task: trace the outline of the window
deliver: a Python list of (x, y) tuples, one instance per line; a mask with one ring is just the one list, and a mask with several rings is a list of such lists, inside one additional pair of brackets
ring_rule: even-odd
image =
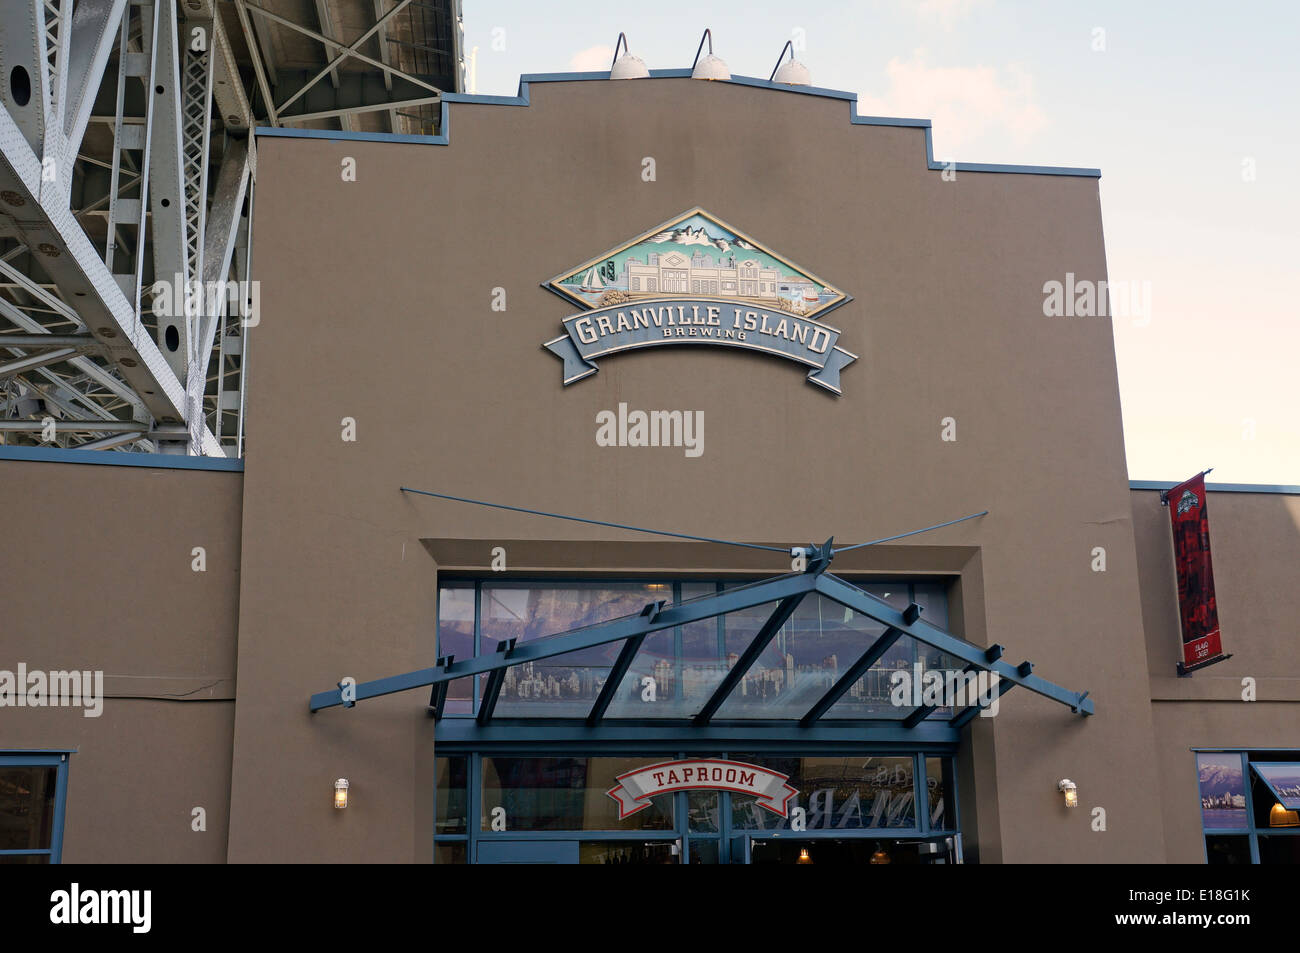
[(1208, 864), (1300, 864), (1300, 751), (1240, 750), (1195, 752), (1206, 858)]
[[(438, 655), (465, 659), (494, 652), (498, 642), (513, 638), (520, 643), (640, 613), (646, 604), (662, 600), (674, 605), (712, 596), (740, 583), (671, 580), (539, 582), (482, 580), (444, 581), (439, 590)], [(817, 594), (805, 599), (753, 664), (717, 713), (719, 720), (799, 719), (838, 678), (886, 628)], [(684, 720), (699, 712), (776, 607), (767, 604), (651, 633), (645, 638), (604, 711), (607, 719)], [(622, 647), (618, 642), (509, 667), (503, 677), (493, 717), (586, 718), (600, 694)], [(891, 675), (900, 670), (962, 670), (963, 664), (906, 636), (898, 640), (823, 716), (829, 720), (891, 720), (905, 717), (912, 708), (893, 704)], [(864, 590), (899, 609), (913, 601), (922, 607), (925, 620), (944, 630), (949, 623), (944, 583), (898, 581), (863, 584)], [(483, 676), (451, 681), (443, 713), (450, 716), (474, 715), (487, 678)], [(951, 718), (951, 708), (939, 708), (930, 717)]]
[[(828, 863), (840, 858), (866, 863), (874, 852), (884, 849), (899, 863), (951, 862), (953, 844), (960, 839), (955, 807), (955, 779), (951, 757), (917, 752), (853, 753), (805, 757), (773, 745), (743, 753), (700, 749), (690, 752), (649, 745), (603, 756), (532, 745), (530, 750), (478, 752), (461, 750), (435, 756), (435, 863), (497, 862), (549, 854), (551, 862), (640, 864), (687, 863), (743, 863), (752, 862), (797, 862), (800, 849)], [(644, 808), (622, 817), (610, 790), (618, 787), (620, 775), (667, 761), (694, 758), (724, 759), (762, 766), (784, 775), (796, 792), (789, 800), (787, 818), (760, 807), (753, 795), (722, 789), (681, 790), (647, 797)], [(787, 857), (782, 844), (795, 843), (794, 853)]]
[(45, 864), (61, 862), (61, 855), (68, 758), (68, 753), (42, 753), (0, 752), (0, 863)]

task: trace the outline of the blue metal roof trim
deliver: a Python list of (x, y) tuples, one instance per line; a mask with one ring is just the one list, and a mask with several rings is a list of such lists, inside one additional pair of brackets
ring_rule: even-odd
[[(1226, 492), (1295, 495), (1300, 495), (1300, 485), (1281, 485), (1222, 483), (1206, 483), (1206, 492)], [(1131, 490), (1168, 490), (1184, 481), (1164, 481), (1130, 480), (1129, 485)]]
[(153, 453), (130, 453), (107, 450), (102, 451), (69, 449), (54, 447), (0, 446), (0, 460), (17, 460), (33, 462), (102, 465), (240, 472), (244, 470), (243, 459), (183, 456)]
[[(353, 133), (324, 130), (301, 130), (278, 127), (255, 127), (254, 135), (351, 141), (399, 142), (430, 145), (449, 145), (449, 103), (489, 105), (530, 106), (529, 88), (531, 83), (609, 81), (610, 71), (533, 74), (521, 75), (518, 95), (514, 97), (457, 93), (443, 93), (441, 100), (441, 134), (431, 136), (384, 133)], [(1100, 169), (1085, 168), (954, 162), (950, 164), (936, 162), (933, 155), (930, 120), (863, 116), (857, 114), (857, 93), (818, 87), (795, 87), (755, 77), (732, 76), (730, 80), (712, 81), (847, 101), (851, 106), (850, 123), (858, 125), (924, 128), (927, 165), (930, 170), (950, 169), (957, 171), (1049, 175), (1101, 178)], [(650, 78), (690, 78), (691, 69), (661, 69), (650, 71)]]

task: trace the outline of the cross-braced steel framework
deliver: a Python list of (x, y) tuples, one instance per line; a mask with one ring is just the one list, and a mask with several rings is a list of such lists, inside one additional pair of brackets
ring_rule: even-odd
[[(647, 604), (639, 614), (525, 642), (508, 639), (497, 644), (496, 651), (460, 661), (453, 656), (438, 657), (434, 667), (312, 694), (309, 708), (314, 712), (333, 707), (352, 707), (360, 700), (430, 686), (428, 713), (441, 720), (451, 681), (481, 675), (485, 683), (475, 720), (478, 730), (491, 727), (508, 668), (577, 654), (600, 646), (619, 645), (621, 650), (605, 675), (604, 685), (582, 723), (567, 726), (566, 738), (595, 738), (610, 724), (606, 711), (625, 680), (646, 637), (652, 633), (758, 607), (773, 606), (768, 617), (717, 684), (677, 728), (699, 731), (709, 729), (755, 663), (806, 596), (817, 594), (882, 625), (883, 631), (864, 640), (858, 657), (783, 729), (792, 737), (841, 739), (863, 727), (824, 717), (900, 638), (908, 638), (941, 652), (964, 667), (963, 674), (984, 672), (997, 676), (991, 698), (975, 697), (946, 717), (937, 704), (923, 703), (910, 708), (901, 718), (879, 721), (874, 728), (882, 739), (955, 742), (961, 730), (988, 704), (1018, 686), (1063, 704), (1076, 714), (1091, 715), (1095, 709), (1088, 692), (1073, 692), (1033, 674), (1032, 662), (1004, 663), (1002, 646), (980, 647), (921, 620), (921, 607), (913, 603), (900, 610), (826, 570), (832, 556), (829, 542), (817, 552), (804, 573), (781, 576), (676, 605), (661, 601)], [(660, 722), (658, 730), (674, 727)]]
[(435, 132), (441, 93), (462, 90), (460, 0), (8, 0), (0, 9), (0, 443), (232, 456), (244, 453), (243, 404), (250, 332), (261, 318), (251, 265), (256, 150), (251, 131), (258, 125), (410, 134)]

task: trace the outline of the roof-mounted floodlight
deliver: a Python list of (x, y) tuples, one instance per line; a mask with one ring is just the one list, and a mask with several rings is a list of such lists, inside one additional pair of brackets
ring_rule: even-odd
[[(731, 76), (730, 72), (724, 61), (713, 54), (711, 30), (706, 28), (701, 40), (692, 69), (692, 78), (708, 80), (730, 80)], [(701, 59), (701, 54), (707, 41), (709, 48), (708, 54)]]
[[(615, 80), (645, 78), (649, 78), (649, 72), (645, 64), (640, 58), (630, 54), (625, 34), (620, 32), (616, 45), (610, 71), (610, 79)], [(624, 52), (621, 59), (618, 54), (620, 43)]]
[[(772, 73), (768, 81), (788, 85), (811, 85), (811, 77), (808, 68), (795, 59), (792, 41), (788, 40), (782, 49)], [(782, 66), (782, 62), (788, 49), (791, 57)]]

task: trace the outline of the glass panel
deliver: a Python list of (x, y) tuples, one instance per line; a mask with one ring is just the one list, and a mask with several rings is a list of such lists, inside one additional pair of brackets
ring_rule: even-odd
[(680, 863), (675, 852), (675, 844), (671, 841), (633, 842), (625, 841), (612, 841), (608, 842), (584, 842), (579, 845), (579, 864), (663, 865)]
[(718, 833), (720, 829), (720, 794), (716, 791), (695, 790), (687, 792), (688, 806), (688, 820), (689, 830), (694, 833)]
[(468, 758), (464, 757), (435, 758), (436, 782), (436, 834), (463, 833), (467, 832), (467, 798)]
[(692, 838), (689, 842), (689, 864), (714, 865), (720, 864), (720, 842), (716, 839), (702, 839)]
[[(473, 586), (444, 586), (439, 589), (438, 612), (438, 656), (453, 655), (459, 660), (471, 659), (474, 654), (474, 591)], [(451, 714), (468, 714), (472, 712), (472, 702), (473, 678), (463, 678), (450, 682), (444, 712)]]
[[(795, 719), (803, 716), (886, 630), (885, 626), (818, 594), (804, 598), (718, 712), (719, 719), (760, 718)], [(869, 675), (911, 658), (905, 646), (894, 645), (881, 662), (846, 695), (853, 713), (837, 712), (835, 717), (863, 717), (870, 700), (861, 694), (872, 682)], [(727, 618), (728, 653), (741, 652), (767, 619), (747, 616), (742, 627), (734, 626), (732, 617)], [(871, 712), (872, 717), (899, 717), (907, 712)], [(886, 691), (883, 702), (890, 700)]]
[(926, 757), (926, 762), (929, 821), (931, 829), (936, 831), (955, 828), (955, 822), (949, 819), (947, 812), (947, 806), (952, 803), (952, 773), (951, 760), (944, 758)]
[(0, 855), (0, 865), (48, 865), (50, 862), (50, 855), (46, 854), (9, 854), (7, 855)]
[(915, 810), (913, 780), (913, 759), (908, 757), (791, 758), (735, 755), (734, 760), (760, 765), (789, 776), (788, 783), (799, 792), (788, 803), (788, 816), (784, 818), (761, 806), (755, 797), (732, 794), (732, 826), (737, 830), (790, 830), (796, 809), (803, 809), (807, 830), (894, 828), (915, 827)]
[[(666, 718), (683, 719), (699, 713), (746, 646), (779, 603), (774, 601), (723, 616), (725, 634), (720, 636), (718, 618), (707, 619), (680, 627), (682, 648), (680, 660), (670, 656), (667, 640), (656, 642), (650, 637), (644, 642), (606, 717)], [(652, 694), (645, 691), (642, 679), (647, 675), (653, 677), (655, 689)], [(711, 590), (698, 595), (697, 599), (714, 598), (717, 592)], [(726, 644), (726, 655), (721, 650), (721, 644)]]
[(57, 768), (53, 766), (0, 766), (0, 850), (50, 849), (57, 781)]
[(434, 853), (434, 864), (467, 864), (467, 842), (435, 842)]
[(1261, 864), (1284, 864), (1293, 865), (1300, 864), (1300, 835), (1260, 835), (1258, 839), (1259, 845), (1259, 858)]
[(1266, 784), (1286, 810), (1300, 810), (1300, 763), (1284, 763), (1280, 762), (1264, 763), (1252, 762), (1252, 769)]
[(481, 830), (535, 831), (542, 830), (668, 830), (674, 827), (674, 794), (661, 795), (648, 800), (649, 806), (620, 821), (618, 802), (607, 793), (619, 784), (616, 776), (671, 757), (649, 755), (635, 758), (552, 758), (484, 757), (483, 761)]
[[(671, 600), (671, 586), (660, 583), (568, 583), (560, 587), (521, 583), (484, 583), (482, 587), (481, 654), (491, 654), (498, 641), (510, 638), (525, 642), (639, 614), (647, 604), (662, 599)], [(495, 713), (499, 717), (525, 716), (570, 717), (588, 714), (603, 685), (607, 674), (623, 645), (621, 641), (539, 661), (509, 667)]]
[(1204, 829), (1243, 829), (1248, 826), (1245, 805), (1245, 791), (1242, 770), (1242, 756), (1237, 753), (1202, 753), (1197, 755), (1197, 762), (1203, 824)]
[(1251, 863), (1250, 855), (1249, 838), (1243, 835), (1233, 835), (1219, 836), (1211, 835), (1206, 837), (1207, 863), (1213, 865), (1227, 865), (1240, 864), (1247, 865)]
[[(652, 634), (645, 639), (624, 680), (606, 713), (606, 718), (683, 718), (698, 710), (725, 672), (720, 649), (720, 624), (716, 617)], [(717, 584), (683, 582), (680, 587), (682, 604), (718, 595)], [(715, 678), (702, 682), (701, 672), (717, 674)]]

